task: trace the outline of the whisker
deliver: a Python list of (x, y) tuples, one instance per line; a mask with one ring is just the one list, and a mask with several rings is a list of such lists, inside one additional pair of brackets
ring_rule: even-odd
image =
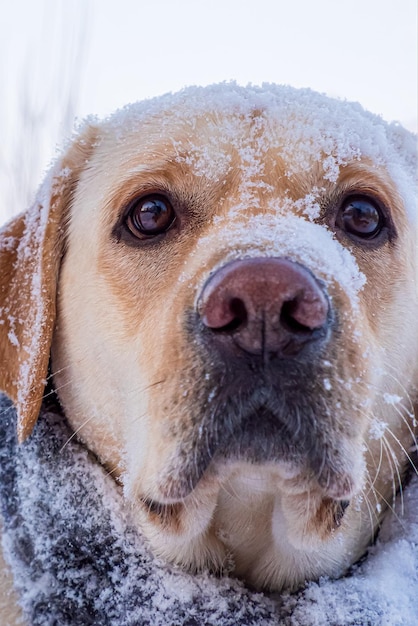
[(143, 387), (134, 388), (129, 391), (128, 394), (131, 395), (136, 394), (140, 394), (145, 392), (152, 388), (164, 383), (168, 380), (165, 378), (148, 384)]
[(69, 444), (80, 432), (83, 428), (95, 418), (95, 416), (93, 415), (86, 419), (71, 435), (60, 449), (61, 454), (64, 450)]
[(13, 404), (12, 405), (1, 410), (0, 415), (3, 416), (4, 416), (15, 411), (15, 408)]
[[(404, 407), (409, 416), (413, 418), (415, 414), (414, 405), (410, 394), (399, 378), (388, 372), (385, 373), (399, 386), (403, 393), (403, 397), (409, 401), (410, 407), (410, 411)], [(394, 367), (390, 362), (385, 365), (390, 369), (392, 369), (396, 371)]]
[[(376, 469), (375, 474), (373, 481), (370, 480), (370, 489), (373, 490), (374, 486), (378, 480), (380, 471), (381, 471), (383, 459), (383, 444), (381, 440), (378, 442), (380, 443), (379, 460), (379, 461), (376, 467), (374, 456), (371, 454), (370, 447), (366, 441), (366, 445), (369, 452), (369, 455)], [(370, 472), (371, 471), (367, 470), (370, 479)]]
[(413, 444), (417, 447), (418, 447), (418, 442), (417, 437), (415, 433), (412, 429), (404, 415), (400, 410), (398, 406), (394, 406), (395, 411), (396, 411), (401, 419), (407, 427), (410, 434), (411, 435)]
[[(398, 480), (399, 492), (401, 503), (401, 513), (403, 516), (404, 508), (402, 482), (401, 477), (399, 471), (399, 463), (395, 453), (392, 447), (387, 440), (386, 436), (382, 436), (382, 441), (387, 451), (387, 456), (390, 464), (393, 477), (392, 483), (393, 487), (392, 491), (393, 493), (393, 502), (395, 507), (395, 504), (397, 492), (395, 477), (395, 473)], [(392, 459), (393, 463), (391, 463), (390, 458)]]
[(401, 442), (397, 436), (393, 433), (391, 429), (387, 428), (386, 430), (393, 438), (399, 446), (402, 451), (406, 457), (413, 469), (416, 475), (417, 474), (418, 476), (418, 470), (415, 464), (410, 455)]
[(116, 465), (116, 466), (113, 467), (113, 469), (108, 470), (105, 475), (105, 477), (113, 476), (113, 474), (120, 471), (120, 467)]
[(364, 500), (366, 506), (370, 524), (368, 530), (372, 530), (372, 541), (375, 537), (375, 528), (379, 518), (375, 511), (376, 511), (376, 506), (372, 506), (372, 503), (370, 502), (369, 495), (371, 492), (373, 495), (377, 506), (379, 503), (374, 487), (370, 487), (367, 493), (362, 493)]
[(44, 394), (43, 394), (42, 398), (45, 399), (51, 396), (52, 396), (58, 391), (66, 387), (71, 384), (71, 381), (66, 381), (66, 382), (59, 386), (55, 387)]
[(393, 516), (396, 518), (397, 522), (401, 525), (404, 530), (405, 526), (403, 518), (398, 515), (396, 511), (394, 506), (392, 506), (384, 496), (376, 489), (374, 489), (374, 490), (378, 496), (380, 501), (384, 503)]
[(66, 370), (70, 369), (71, 366), (69, 365), (65, 365), (67, 366), (64, 366), (59, 369), (52, 371), (49, 372), (47, 378), (46, 376), (46, 381), (48, 381), (52, 379), (55, 376), (59, 374), (60, 374)]

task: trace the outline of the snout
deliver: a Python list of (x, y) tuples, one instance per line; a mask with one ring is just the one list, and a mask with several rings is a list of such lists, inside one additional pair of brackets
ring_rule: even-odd
[(307, 268), (284, 258), (247, 258), (230, 262), (215, 272), (204, 285), (198, 303), (198, 312), (204, 326), (209, 332), (210, 341), (235, 351), (237, 349), (251, 355), (274, 355), (284, 358), (298, 355), (309, 346), (325, 342), (328, 335), (331, 319), (331, 311), (327, 296), (323, 288)]
[(348, 498), (353, 487), (341, 433), (345, 425), (346, 401), (339, 372), (334, 378), (330, 370), (330, 362), (335, 362), (340, 338), (338, 314), (331, 305), (336, 299), (329, 296), (325, 286), (307, 267), (285, 258), (275, 257), (253, 257), (234, 260), (217, 269), (203, 285), (192, 314), (187, 320), (189, 343), (194, 352), (193, 366), (200, 373), (192, 394), (187, 394), (185, 404), (191, 407), (193, 417), (190, 434), (179, 453), (187, 460), (182, 467), (182, 476), (172, 480), (175, 472), (170, 470), (170, 489), (164, 493), (171, 498), (186, 497), (205, 473), (229, 463), (272, 464), (281, 468), (290, 464), (331, 497)]

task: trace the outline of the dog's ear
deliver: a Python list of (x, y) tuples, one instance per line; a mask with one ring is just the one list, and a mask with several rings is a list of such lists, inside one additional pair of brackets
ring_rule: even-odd
[(75, 140), (49, 173), (41, 187), (31, 208), (14, 219), (0, 231), (0, 387), (15, 404), (18, 416), (18, 437), (21, 442), (31, 433), (39, 413), (46, 381), (55, 316), (57, 284), (60, 262), (65, 243), (65, 224), (69, 217), (69, 210), (76, 185), (93, 149), (96, 133), (94, 128), (90, 127)]

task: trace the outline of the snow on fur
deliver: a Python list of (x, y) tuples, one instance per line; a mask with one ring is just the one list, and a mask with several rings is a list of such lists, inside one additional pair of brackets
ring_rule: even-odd
[[(416, 181), (417, 156), (415, 135), (396, 123), (387, 123), (380, 117), (364, 110), (360, 104), (331, 98), (309, 89), (298, 89), (288, 86), (270, 84), (243, 87), (231, 82), (202, 87), (188, 87), (174, 94), (169, 94), (129, 105), (112, 115), (107, 122), (122, 142), (127, 133), (145, 128), (150, 119), (159, 119), (162, 134), (175, 120), (193, 137), (197, 118), (213, 111), (216, 115), (206, 118), (206, 123), (215, 127), (222, 121), (224, 148), (218, 144), (211, 146), (211, 134), (207, 133), (208, 145), (204, 148), (188, 144), (187, 156), (181, 154), (182, 145), (174, 144), (179, 152), (179, 160), (185, 160), (199, 174), (215, 181), (228, 170), (230, 146), (237, 149), (245, 165), (249, 179), (262, 165), (260, 159), (268, 148), (274, 148), (285, 161), (291, 156), (292, 168), (286, 173), (290, 176), (305, 171), (316, 161), (322, 161), (326, 180), (336, 181), (341, 167), (354, 160), (368, 159), (386, 168), (400, 191), (411, 219), (416, 220), (416, 190), (411, 188), (411, 181)], [(253, 136), (243, 140), (239, 131), (241, 120), (253, 120)], [(222, 118), (224, 113), (235, 115), (227, 121)], [(315, 199), (311, 196), (305, 200), (312, 206)], [(217, 158), (213, 159), (212, 147), (216, 149)], [(295, 145), (299, 155), (295, 160)]]

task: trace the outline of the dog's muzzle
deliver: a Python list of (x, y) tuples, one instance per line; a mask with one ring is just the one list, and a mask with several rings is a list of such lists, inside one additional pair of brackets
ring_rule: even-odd
[[(190, 412), (190, 430), (188, 436), (184, 436), (168, 471), (169, 479), (165, 481), (166, 495), (172, 498), (183, 497), (192, 491), (210, 466), (214, 472), (218, 464), (240, 461), (258, 464), (273, 463), (291, 463), (293, 467), (302, 468), (329, 492), (331, 483), (345, 480), (344, 459), (339, 459), (339, 414), (345, 410), (344, 399), (336, 386), (335, 391), (340, 413), (336, 414), (325, 383), (335, 348), (332, 338), (337, 334), (338, 323), (324, 285), (304, 266), (284, 258), (268, 257), (255, 257), (234, 260), (217, 269), (204, 284), (188, 326), (189, 336), (195, 352), (194, 365), (199, 364), (201, 373), (193, 394), (188, 394), (186, 402)], [(349, 490), (345, 488), (340, 490), (344, 496)], [(178, 458), (185, 459), (179, 466)]]

